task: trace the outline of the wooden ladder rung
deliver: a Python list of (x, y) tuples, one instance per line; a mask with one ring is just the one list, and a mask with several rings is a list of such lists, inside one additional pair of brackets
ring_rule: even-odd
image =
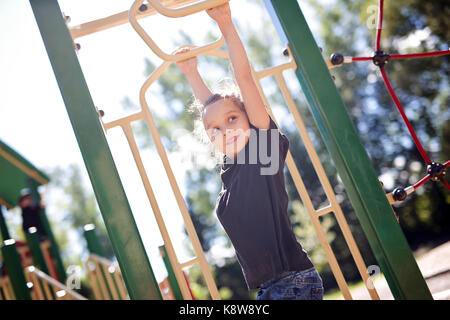
[(192, 259), (180, 264), (180, 268), (183, 269), (188, 267), (198, 262), (199, 262), (198, 257), (196, 257)]

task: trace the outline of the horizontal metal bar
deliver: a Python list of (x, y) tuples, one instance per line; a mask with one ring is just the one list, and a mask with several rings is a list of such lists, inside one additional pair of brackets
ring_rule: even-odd
[(151, 6), (155, 8), (159, 13), (168, 17), (175, 18), (183, 17), (189, 15), (215, 7), (224, 4), (230, 0), (208, 0), (198, 1), (195, 3), (190, 5), (184, 6), (180, 8), (174, 9), (169, 8), (161, 3), (160, 0), (147, 0)]
[(120, 269), (117, 263), (108, 260), (102, 257), (92, 253), (89, 256), (89, 260), (96, 261), (101, 264), (105, 266), (109, 269), (110, 267), (114, 267), (119, 273), (120, 271)]
[(218, 49), (224, 45), (225, 41), (223, 35), (217, 40), (208, 44), (196, 48), (182, 53), (177, 54), (173, 53), (167, 53), (162, 50), (153, 40), (149, 35), (137, 21), (137, 14), (144, 0), (136, 0), (131, 7), (129, 11), (129, 20), (131, 25), (143, 40), (154, 53), (163, 60), (168, 61), (180, 61), (188, 59), (199, 55), (215, 49)]
[(199, 262), (199, 260), (197, 257), (192, 259), (186, 262), (179, 264), (181, 269), (187, 268), (188, 267), (194, 264)]
[(102, 121), (105, 131), (117, 126), (121, 126), (125, 124), (144, 119), (144, 115), (142, 111), (139, 112), (113, 121), (107, 123), (103, 123)]
[(333, 211), (333, 207), (331, 204), (327, 206), (319, 209), (315, 211), (317, 216), (321, 216)]
[[(70, 27), (69, 28), (70, 33), (73, 40), (77, 38), (85, 36), (90, 34), (108, 29), (117, 26), (125, 24), (129, 22), (128, 11), (125, 11), (106, 17), (88, 22), (78, 25)], [(178, 7), (181, 5), (192, 3), (199, 0), (185, 0), (181, 1), (173, 0), (163, 0), (165, 6), (171, 8)], [(144, 11), (138, 11), (136, 18), (139, 19), (144, 18), (158, 13), (152, 6), (147, 6), (147, 9)]]
[(290, 62), (273, 67), (268, 68), (260, 71), (255, 72), (257, 79), (261, 79), (268, 76), (274, 75), (288, 69), (293, 69), (295, 72), (296, 67), (297, 67), (294, 61), (290, 61)]

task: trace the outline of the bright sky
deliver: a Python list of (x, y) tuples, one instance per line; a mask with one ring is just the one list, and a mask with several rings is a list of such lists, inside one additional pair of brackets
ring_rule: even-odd
[[(41, 169), (59, 166), (65, 168), (74, 162), (83, 169), (83, 177), (87, 188), (91, 188), (81, 155), (62, 99), (28, 0), (2, 0), (0, 4), (0, 89), (1, 93), (0, 108), (0, 138)], [(139, 90), (144, 81), (144, 59), (149, 58), (158, 66), (161, 62), (128, 24), (127, 24), (78, 39), (81, 46), (78, 56), (95, 105), (107, 112), (103, 120), (107, 122), (125, 115), (122, 105), (123, 97), (129, 97), (137, 106)], [(165, 269), (159, 256), (158, 247), (163, 243), (130, 151), (120, 130), (109, 130), (107, 137), (137, 224), (156, 276), (159, 281), (165, 276)], [(184, 236), (181, 216), (158, 156), (151, 152), (143, 152), (142, 157), (148, 171), (151, 182), (180, 261), (186, 261), (188, 257), (182, 245)], [(144, 28), (165, 51), (169, 52), (173, 50), (170, 39), (179, 39), (179, 29), (191, 35), (195, 39), (203, 39), (204, 30), (213, 29), (218, 37), (220, 32), (208, 16), (203, 12), (190, 17), (176, 19), (154, 16), (140, 20)], [(133, 1), (77, 0), (59, 0), (63, 12), (71, 17), (71, 26), (128, 10)], [(261, 2), (260, 11), (251, 2), (233, 0), (231, 6), (234, 18), (244, 23), (259, 24), (259, 14), (267, 14)], [(171, 154), (169, 159), (182, 192), (185, 195), (184, 173), (187, 168), (183, 159), (187, 154)], [(47, 194), (48, 212), (56, 222), (61, 218), (52, 204), (55, 195)], [(164, 112), (164, 106), (156, 98), (150, 108)], [(73, 251), (80, 253), (81, 248), (72, 234)], [(195, 144), (187, 143), (186, 150), (198, 148)], [(213, 250), (218, 255), (230, 254), (221, 250)], [(247, 12), (253, 12), (250, 21)]]

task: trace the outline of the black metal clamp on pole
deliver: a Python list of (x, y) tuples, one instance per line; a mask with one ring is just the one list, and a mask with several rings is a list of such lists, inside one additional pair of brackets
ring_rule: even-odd
[(330, 63), (331, 61), (332, 65), (339, 66), (343, 64), (344, 62), (344, 56), (340, 53), (333, 53), (330, 58)]

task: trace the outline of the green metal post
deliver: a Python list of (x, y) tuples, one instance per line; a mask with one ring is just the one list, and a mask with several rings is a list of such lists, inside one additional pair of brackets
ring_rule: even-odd
[(168, 275), (168, 280), (175, 298), (177, 300), (184, 300), (181, 290), (179, 286), (176, 278), (165, 247), (164, 245), (163, 245), (159, 247), (160, 253), (163, 259)]
[[(35, 227), (30, 227), (26, 235), (27, 246), (28, 246), (32, 259), (34, 266), (46, 274), (50, 275), (43, 253), (41, 249), (40, 244), (39, 236)], [(47, 300), (56, 299), (56, 298), (52, 290), (51, 292), (51, 297), (47, 297), (47, 293), (43, 292)]]
[(0, 205), (0, 230), (2, 238), (2, 240), (6, 240), (11, 238), (9, 232), (6, 222), (4, 218), (3, 211), (3, 206)]
[(12, 239), (8, 239), (3, 242), (1, 246), (1, 250), (3, 258), (14, 293), (16, 300), (31, 300), (30, 292), (25, 277), (19, 255), (16, 250), (15, 241)]
[(266, 6), (282, 41), (288, 44), (298, 67), (296, 74), (309, 104), (310, 109), (327, 148), (331, 155), (364, 231), (381, 269), (385, 276), (395, 299), (433, 299), (413, 256), (409, 246), (395, 217), (393, 211), (379, 182), (370, 160), (362, 144), (329, 72), (324, 60), (302, 13), (297, 0), (265, 0)]
[(29, 250), (31, 254), (34, 266), (38, 268), (40, 270), (48, 275), (49, 275), (49, 271), (46, 264), (45, 259), (40, 246), (39, 236), (35, 227), (31, 227), (26, 234), (26, 239)]
[(94, 105), (75, 52), (73, 42), (58, 4), (56, 0), (29, 0), (33, 11), (57, 81), (89, 175), (115, 254), (117, 258), (131, 299), (162, 299), (159, 288), (148, 258), (116, 168)]
[[(65, 283), (67, 277), (64, 266), (61, 256), (58, 244), (55, 237), (48, 219), (45, 208), (41, 208), (39, 215), (42, 226), (47, 237), (50, 243), (50, 250), (52, 258), (54, 262), (56, 271), (60, 282)], [(35, 206), (40, 206), (41, 199), (40, 195), (38, 191), (38, 186), (35, 180), (31, 179), (27, 179), (27, 185), (30, 191), (33, 202)]]
[(105, 257), (103, 248), (101, 247), (100, 242), (96, 233), (96, 229), (94, 225), (93, 224), (89, 224), (84, 226), (84, 236), (86, 240), (88, 249), (90, 253), (93, 253), (102, 257)]

